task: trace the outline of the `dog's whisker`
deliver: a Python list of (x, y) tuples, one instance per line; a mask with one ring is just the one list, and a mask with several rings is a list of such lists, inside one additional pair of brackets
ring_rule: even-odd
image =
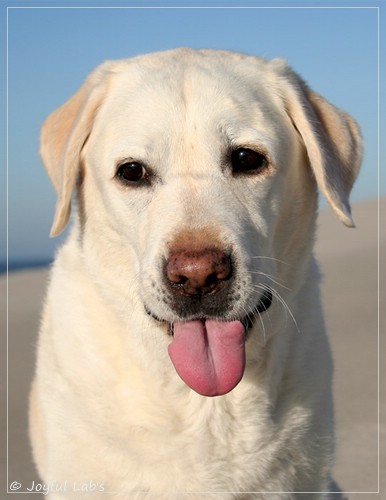
[(261, 320), (260, 321), (262, 327), (262, 331), (264, 343), (264, 345), (266, 344), (266, 340), (267, 338), (265, 326), (263, 318), (261, 314), (258, 309), (259, 308), (254, 308), (252, 312), (253, 317), (257, 320)]
[(260, 290), (268, 291), (273, 294), (273, 295), (282, 305), (285, 312), (288, 313), (294, 323), (295, 326), (299, 334), (300, 332), (299, 328), (295, 317), (290, 308), (279, 292), (270, 285), (266, 284), (256, 284), (255, 283), (254, 288)]
[(270, 280), (277, 285), (286, 289), (290, 291), (290, 288), (281, 283), (280, 283), (270, 275), (264, 272), (260, 271), (250, 271), (251, 274), (255, 274), (263, 276)]
[(252, 256), (249, 258), (254, 259), (265, 259), (270, 260), (281, 263), (281, 264), (286, 265), (290, 265), (284, 261), (281, 260), (273, 257), (267, 256)]

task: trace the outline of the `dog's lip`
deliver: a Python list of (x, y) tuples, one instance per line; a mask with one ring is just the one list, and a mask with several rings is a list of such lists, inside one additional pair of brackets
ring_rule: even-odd
[(256, 307), (248, 314), (241, 320), (245, 328), (246, 332), (251, 329), (256, 318), (258, 316), (260, 317), (261, 314), (268, 310), (272, 303), (272, 292), (268, 289), (266, 289), (261, 296), (259, 301)]
[[(267, 289), (262, 295), (258, 303), (253, 310), (241, 319), (239, 320), (243, 325), (245, 329), (246, 335), (253, 326), (255, 320), (271, 306), (273, 297), (271, 291)], [(166, 320), (159, 317), (151, 311), (145, 303), (144, 307), (147, 314), (153, 319), (158, 322), (170, 326), (168, 331), (169, 335), (173, 335), (173, 321)], [(198, 320), (204, 322), (208, 319), (214, 319), (214, 318), (204, 317), (198, 317), (190, 320)], [(215, 318), (215, 319), (222, 321), (227, 321), (223, 318)]]

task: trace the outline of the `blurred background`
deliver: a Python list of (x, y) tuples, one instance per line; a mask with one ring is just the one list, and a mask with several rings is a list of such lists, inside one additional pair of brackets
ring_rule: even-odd
[[(366, 148), (363, 168), (351, 198), (355, 201), (376, 197), (378, 188), (377, 172), (378, 162), (378, 9), (370, 2), (354, 2), (352, 7), (345, 2), (269, 2), (269, 8), (258, 2), (247, 2), (244, 7), (216, 2), (209, 8), (207, 2), (179, 2), (179, 8), (166, 4), (158, 8), (147, 3), (147, 7), (132, 7), (129, 2), (109, 3), (107, 8), (100, 2), (87, 2), (87, 7), (77, 8), (77, 2), (45, 2), (43, 7), (31, 7), (29, 2), (10, 3), (7, 12), (3, 8), (2, 15), (7, 17), (7, 27), (2, 36), (7, 45), (8, 120), (7, 124), (8, 150), (7, 167), (1, 189), (1, 234), (6, 235), (8, 210), (8, 257), (10, 269), (45, 263), (51, 259), (58, 241), (48, 237), (55, 204), (55, 194), (39, 157), (39, 136), (42, 123), (49, 113), (67, 100), (80, 86), (91, 70), (105, 60), (131, 57), (138, 54), (184, 46), (199, 48), (215, 48), (235, 50), (270, 58), (284, 57), (306, 80), (312, 88), (354, 116), (361, 125)], [(4, 272), (7, 250), (4, 237), (0, 250), (0, 261)]]

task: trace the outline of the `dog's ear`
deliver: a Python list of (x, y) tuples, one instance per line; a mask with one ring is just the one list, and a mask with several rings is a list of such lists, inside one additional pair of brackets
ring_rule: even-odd
[(44, 163), (58, 196), (55, 215), (50, 235), (57, 236), (63, 231), (69, 219), (71, 208), (71, 199), (79, 171), (80, 153), (90, 133), (98, 109), (104, 99), (107, 78), (106, 74), (107, 62), (91, 74), (77, 93), (48, 117), (42, 127), (40, 152)]
[(297, 74), (281, 61), (275, 61), (276, 67), (279, 71), (286, 110), (294, 126), (300, 134), (308, 155), (309, 161), (319, 187), (336, 215), (347, 227), (355, 227), (351, 214), (349, 196), (360, 167), (363, 149), (360, 130), (356, 122), (351, 116), (335, 107), (318, 94), (310, 90)]

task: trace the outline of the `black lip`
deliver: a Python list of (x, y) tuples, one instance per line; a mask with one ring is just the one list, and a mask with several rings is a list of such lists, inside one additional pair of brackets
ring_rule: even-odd
[(162, 319), (154, 314), (145, 304), (144, 307), (146, 314), (159, 323), (160, 323), (166, 326), (167, 324), (168, 328), (168, 334), (172, 336), (173, 334), (173, 323), (169, 322), (165, 321), (167, 320)]
[(144, 306), (146, 314), (152, 318), (153, 319), (157, 321), (162, 323), (166, 323), (166, 320), (164, 320), (157, 316), (145, 305)]
[(266, 290), (261, 297), (255, 309), (244, 318), (242, 322), (245, 328), (246, 332), (252, 328), (255, 319), (257, 314), (259, 315), (263, 313), (268, 310), (272, 303), (272, 294), (270, 290)]
[[(257, 305), (254, 310), (242, 319), (241, 321), (245, 328), (246, 333), (252, 327), (257, 314), (259, 315), (263, 313), (268, 310), (272, 303), (272, 294), (270, 290), (266, 290), (261, 297)], [(163, 324), (168, 325), (168, 331), (169, 335), (173, 335), (173, 323), (165, 320), (161, 318), (156, 315), (145, 305), (145, 312), (151, 317), (158, 322)], [(206, 319), (201, 317), (199, 318), (202, 322)]]

